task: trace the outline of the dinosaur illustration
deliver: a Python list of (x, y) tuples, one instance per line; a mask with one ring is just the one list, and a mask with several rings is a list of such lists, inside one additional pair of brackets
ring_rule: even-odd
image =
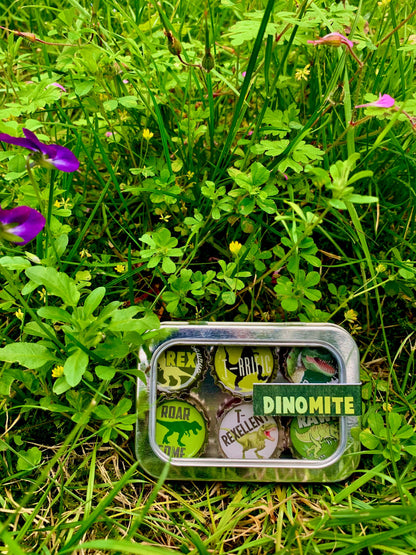
[[(188, 380), (191, 374), (183, 370), (176, 366), (168, 366), (164, 357), (160, 357), (158, 361), (159, 372), (158, 373), (158, 380), (160, 385), (164, 386), (168, 386), (172, 388), (172, 389), (180, 387), (182, 384), (181, 378), (185, 378), (184, 381)], [(163, 381), (160, 379), (163, 378)]]
[(339, 439), (339, 430), (337, 424), (335, 423), (324, 422), (310, 427), (309, 429), (302, 433), (295, 430), (295, 434), (298, 440), (307, 443), (312, 443), (311, 447), (308, 448), (307, 453), (307, 457), (315, 459), (319, 459), (319, 453), (322, 448), (323, 443), (331, 444)]
[[(263, 375), (263, 367), (256, 362), (255, 356), (260, 354), (254, 351), (251, 347), (244, 346), (242, 350), (241, 354), (237, 363), (233, 364), (230, 361), (230, 355), (226, 347), (224, 348), (225, 354), (225, 359), (224, 364), (228, 372), (229, 372), (235, 376), (235, 380), (234, 387), (237, 389), (241, 380), (249, 373), (258, 375), (259, 380), (263, 380), (267, 375)], [(250, 372), (247, 372), (246, 362), (249, 363)], [(244, 361), (244, 364), (243, 364), (239, 361)]]
[(177, 441), (178, 445), (183, 447), (186, 446), (182, 443), (182, 439), (184, 435), (190, 437), (191, 435), (191, 431), (196, 435), (202, 430), (202, 426), (196, 421), (169, 421), (157, 420), (157, 423), (168, 429), (162, 440), (162, 444), (169, 444), (169, 437), (175, 433), (177, 433), (178, 437)]
[(271, 432), (277, 430), (276, 425), (271, 423), (267, 423), (261, 425), (257, 430), (245, 434), (241, 437), (237, 437), (237, 435), (231, 430), (225, 429), (233, 434), (236, 441), (241, 445), (243, 450), (243, 454), (242, 458), (245, 459), (246, 457), (246, 452), (254, 448), (254, 452), (257, 458), (264, 458), (258, 453), (265, 448), (266, 444), (266, 440), (274, 441), (274, 439)]
[(312, 371), (322, 375), (328, 378), (335, 376), (337, 370), (334, 359), (330, 352), (325, 349), (319, 348), (294, 348), (289, 353), (287, 359), (287, 373), (294, 383), (300, 383), (304, 375), (305, 371)]

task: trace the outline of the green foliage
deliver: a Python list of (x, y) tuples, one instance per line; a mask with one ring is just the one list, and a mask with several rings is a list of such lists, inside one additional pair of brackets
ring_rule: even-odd
[(146, 233), (139, 239), (150, 247), (146, 250), (141, 251), (141, 257), (146, 260), (149, 259), (146, 266), (151, 269), (157, 267), (161, 262), (161, 267), (162, 271), (168, 274), (174, 273), (176, 269), (176, 264), (173, 262), (172, 257), (181, 257), (183, 254), (183, 249), (175, 247), (178, 243), (178, 239), (171, 236), (171, 232), (165, 228), (161, 228), (152, 233)]
[(416, 433), (414, 427), (408, 424), (403, 416), (395, 412), (387, 412), (384, 419), (380, 412), (372, 411), (367, 416), (368, 427), (362, 430), (360, 434), (360, 440), (367, 449), (374, 453), (373, 457), (376, 463), (384, 458), (390, 460), (398, 461), (402, 456), (412, 457), (416, 456)]
[[(93, 2), (2, 4), (0, 132), (22, 138), (24, 128), (34, 131), (42, 142), (67, 146), (81, 161), (80, 169), (72, 174), (28, 164), (26, 148), (4, 143), (0, 152), (1, 209), (24, 205), (40, 210), (47, 222), (43, 231), (24, 247), (6, 241), (0, 245), (0, 416), (1, 516), (0, 539), (10, 552), (67, 553), (92, 543), (91, 549), (132, 548), (152, 551), (154, 542), (184, 552), (272, 552), (406, 552), (413, 548), (414, 458), (416, 255), (415, 249), (416, 93), (414, 74), (416, 25), (413, 5), (407, 1), (309, 2), (222, 0), (217, 3)], [(158, 331), (160, 318), (205, 321), (327, 321), (341, 324), (353, 334), (361, 351), (366, 415), (360, 437), (366, 452), (359, 473), (346, 485), (321, 487), (232, 486), (183, 490), (181, 485), (163, 488), (163, 503), (156, 497), (163, 481), (149, 494), (146, 478), (136, 475), (130, 444), (135, 417), (133, 401), (137, 378), (146, 379), (138, 364), (139, 352)], [(346, 36), (354, 46), (309, 43), (336, 31)], [(355, 108), (385, 94), (395, 99), (395, 106)], [(116, 467), (108, 472), (109, 450), (119, 456)]]

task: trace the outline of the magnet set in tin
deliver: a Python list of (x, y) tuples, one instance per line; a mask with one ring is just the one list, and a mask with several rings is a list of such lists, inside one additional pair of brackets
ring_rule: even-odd
[(193, 324), (172, 322), (163, 324), (153, 343), (141, 351), (139, 365), (145, 376), (145, 381), (139, 379), (137, 391), (138, 415), (136, 434), (136, 454), (144, 470), (156, 478), (170, 462), (168, 479), (190, 480), (328, 482), (345, 479), (358, 465), (359, 455), (358, 429), (360, 422), (359, 354), (354, 339), (343, 329), (333, 324), (263, 324), (215, 323)]

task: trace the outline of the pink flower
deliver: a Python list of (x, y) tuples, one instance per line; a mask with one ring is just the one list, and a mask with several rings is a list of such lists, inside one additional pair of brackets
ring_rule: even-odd
[(351, 51), (354, 45), (353, 42), (339, 32), (334, 32), (321, 37), (316, 40), (308, 40), (307, 42), (314, 45), (326, 44), (332, 46), (338, 47), (343, 44), (347, 46), (350, 51)]
[(371, 107), (384, 108), (391, 108), (393, 107), (395, 103), (395, 99), (390, 96), (387, 94), (381, 95), (380, 93), (378, 100), (370, 103), (355, 106), (355, 108)]
[(66, 90), (64, 86), (56, 82), (52, 83), (46, 86), (46, 88), (53, 86), (58, 88), (62, 90), (64, 92), (66, 92)]

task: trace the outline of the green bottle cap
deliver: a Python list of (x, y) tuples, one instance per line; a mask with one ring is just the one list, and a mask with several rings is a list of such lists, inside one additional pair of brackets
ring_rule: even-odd
[(328, 350), (324, 348), (307, 347), (301, 348), (297, 347), (290, 350), (286, 359), (286, 373), (289, 380), (294, 383), (325, 383), (338, 381), (338, 366), (333, 356)]
[(319, 460), (327, 459), (335, 452), (339, 444), (339, 424), (338, 420), (332, 418), (320, 416), (300, 416), (295, 418), (291, 421), (289, 434), (292, 448), (295, 456), (302, 459)]
[(201, 377), (206, 366), (206, 360), (203, 349), (199, 347), (188, 345), (175, 345), (163, 351), (157, 359), (157, 373), (158, 389), (167, 392), (173, 392), (183, 390), (191, 386), (200, 377)]
[(253, 412), (253, 407), (251, 403), (240, 403), (227, 411), (220, 420), (218, 432), (218, 440), (221, 450), (227, 458), (242, 459), (267, 459), (271, 458), (277, 447), (279, 442), (279, 431), (277, 423), (274, 418), (266, 416), (255, 416)]
[(205, 445), (207, 436), (207, 422), (203, 413), (202, 409), (197, 408), (194, 402), (189, 402), (175, 399), (166, 401), (157, 406), (156, 414), (155, 440), (162, 452), (171, 458), (185, 458), (196, 457), (201, 451)]
[(214, 369), (219, 382), (225, 389), (239, 396), (244, 397), (252, 396), (253, 383), (264, 383), (268, 382), (274, 370), (275, 361), (272, 349), (267, 347), (247, 346), (221, 346), (216, 348), (214, 356)]

